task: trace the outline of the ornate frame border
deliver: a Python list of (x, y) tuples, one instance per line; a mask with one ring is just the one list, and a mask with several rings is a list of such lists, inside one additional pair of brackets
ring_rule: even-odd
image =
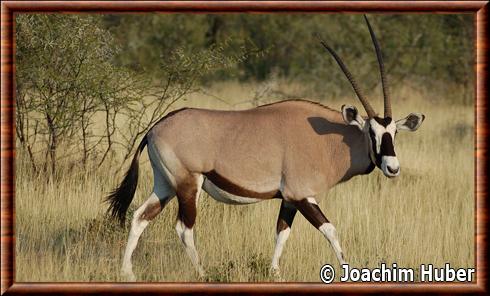
[[(0, 106), (1, 122), (1, 264), (1, 293), (9, 294), (59, 294), (158, 293), (229, 293), (234, 292), (257, 293), (293, 293), (346, 292), (354, 293), (371, 292), (407, 293), (424, 292), (452, 293), (456, 292), (489, 293), (487, 266), (488, 235), (487, 164), (487, 140), (488, 136), (487, 109), (488, 92), (486, 82), (488, 78), (488, 1), (299, 1), (121, 1), (3, 1), (1, 5), (1, 102)], [(15, 212), (14, 204), (15, 192), (14, 172), (15, 150), (14, 120), (15, 112), (14, 89), (14, 14), (25, 12), (111, 13), (135, 12), (198, 13), (282, 13), (286, 12), (315, 13), (359, 13), (368, 12), (391, 13), (470, 13), (474, 15), (476, 68), (477, 77), (475, 84), (476, 101), (475, 108), (475, 179), (476, 198), (475, 209), (477, 282), (467, 284), (426, 284), (422, 283), (410, 284), (352, 284), (342, 283), (330, 285), (319, 283), (230, 283), (223, 284), (209, 283), (39, 283), (15, 282), (15, 238), (14, 234)]]

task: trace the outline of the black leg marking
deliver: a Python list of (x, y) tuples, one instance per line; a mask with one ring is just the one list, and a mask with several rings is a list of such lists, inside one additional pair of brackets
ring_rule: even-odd
[(316, 203), (310, 203), (307, 199), (303, 199), (303, 200), (293, 203), (296, 207), (302, 214), (312, 225), (318, 229), (319, 227), (325, 223), (329, 223), (329, 221), (324, 215), (319, 207)]
[(293, 205), (289, 204), (289, 205), (283, 200), (281, 203), (280, 211), (279, 214), (276, 227), (276, 233), (279, 233), (284, 230), (291, 227), (293, 221), (297, 210)]

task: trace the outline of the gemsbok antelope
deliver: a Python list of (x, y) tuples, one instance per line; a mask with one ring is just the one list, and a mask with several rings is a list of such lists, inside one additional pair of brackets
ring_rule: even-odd
[(194, 244), (193, 229), (196, 218), (196, 207), (202, 188), (214, 199), (229, 204), (247, 204), (275, 198), (282, 199), (276, 227), (276, 243), (271, 265), (272, 271), (279, 273), (279, 260), (297, 210), (326, 237), (331, 245), (340, 264), (346, 263), (335, 229), (319, 208), (317, 198), (319, 194), (357, 175), (370, 174), (376, 166), (389, 178), (400, 175), (400, 167), (394, 146), (397, 131), (416, 131), (424, 120), (424, 115), (415, 112), (396, 122), (392, 118), (390, 96), (380, 48), (367, 18), (365, 17), (378, 60), (384, 98), (384, 117), (378, 116), (358, 86), (355, 80), (335, 51), (322, 40), (320, 42), (336, 61), (348, 79), (367, 113), (367, 117), (361, 116), (355, 106), (343, 106), (339, 112), (317, 103), (300, 100), (283, 101), (241, 111), (222, 111), (186, 108), (171, 112), (154, 125), (143, 138), (135, 154), (129, 169), (119, 187), (107, 197), (110, 215), (123, 223), (137, 186), (138, 176), (138, 161), (143, 148), (147, 146), (149, 158), (153, 170), (154, 182), (153, 191), (145, 202), (134, 213), (122, 265), (122, 275), (131, 280), (136, 280), (132, 270), (131, 256), (143, 231), (173, 197), (177, 195), (178, 207), (176, 231), (199, 275), (205, 275)]

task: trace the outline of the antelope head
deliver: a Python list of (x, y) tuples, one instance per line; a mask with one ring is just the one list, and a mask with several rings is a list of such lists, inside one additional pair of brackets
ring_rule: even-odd
[(343, 105), (342, 108), (342, 115), (345, 122), (350, 125), (357, 126), (362, 132), (367, 139), (369, 144), (369, 155), (373, 163), (383, 172), (385, 176), (392, 178), (400, 175), (400, 166), (394, 147), (396, 135), (398, 131), (416, 131), (420, 126), (425, 118), (424, 114), (418, 113), (411, 113), (407, 117), (395, 121), (392, 117), (391, 100), (389, 89), (380, 48), (374, 32), (366, 16), (364, 16), (369, 30), (376, 53), (380, 71), (384, 100), (384, 117), (380, 117), (374, 110), (358, 86), (355, 80), (335, 51), (322, 40), (319, 41), (334, 58), (350, 82), (356, 94), (367, 113), (367, 117), (361, 117), (356, 107)]

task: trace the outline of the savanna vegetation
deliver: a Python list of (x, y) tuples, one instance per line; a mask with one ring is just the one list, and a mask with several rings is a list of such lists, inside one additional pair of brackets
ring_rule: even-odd
[[(220, 109), (243, 109), (280, 100), (302, 98), (319, 102), (339, 110), (342, 104), (360, 105), (345, 77), (314, 36), (317, 32), (340, 54), (378, 110), (382, 110), (378, 67), (366, 25), (360, 15), (303, 15), (299, 14), (263, 15), (238, 14), (234, 15), (98, 15), (20, 14), (16, 18), (16, 222), (16, 281), (120, 281), (119, 270), (130, 224), (121, 227), (106, 216), (104, 198), (120, 181), (136, 145), (152, 125), (168, 112), (184, 106)], [(441, 266), (448, 261), (454, 267), (474, 267), (474, 207), (473, 18), (468, 15), (374, 15), (370, 18), (381, 44), (392, 88), (394, 117), (401, 118), (413, 111), (426, 114), (424, 125), (414, 134), (399, 134), (396, 147), (403, 171), (398, 178), (389, 181), (377, 169), (369, 176), (357, 177), (325, 194), (320, 206), (337, 228), (347, 260), (355, 267), (374, 267), (383, 262), (414, 268), (430, 263)], [(215, 201), (202, 193), (195, 230), (196, 243), (209, 281), (273, 281), (269, 269), (274, 243), (275, 225), (280, 203), (276, 200), (245, 206), (229, 206)], [(133, 256), (134, 271), (142, 281), (195, 281), (199, 280), (174, 231), (177, 204), (174, 199), (144, 233)], [(319, 281), (319, 268), (327, 262), (337, 266), (333, 251), (320, 233), (298, 214), (281, 259), (282, 277), (288, 281)], [(147, 156), (143, 153), (140, 182), (129, 216), (151, 191), (153, 181)]]

